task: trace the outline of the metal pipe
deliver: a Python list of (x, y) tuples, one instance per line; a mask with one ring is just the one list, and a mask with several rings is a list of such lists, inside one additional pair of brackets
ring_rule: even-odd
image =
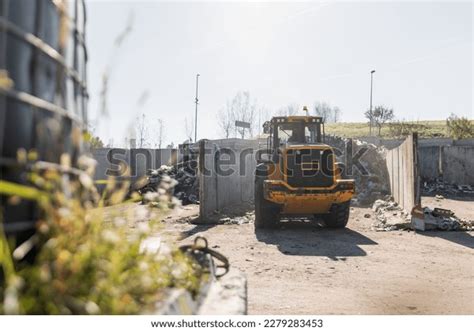
[(372, 104), (373, 86), (373, 75), (375, 72), (375, 70), (372, 70), (371, 73), (371, 80), (370, 97), (370, 108), (369, 112), (370, 116), (369, 131), (369, 135), (372, 136), (372, 126), (373, 122), (372, 117)]
[[(5, 70), (5, 74), (8, 75), (8, 73), (6, 70), (7, 66), (6, 62), (7, 50), (7, 32), (6, 27), (0, 26), (0, 70)], [(6, 96), (0, 96), (0, 155), (4, 156), (3, 155), (3, 144), (5, 132), (5, 128), (6, 122), (5, 124), (6, 112)], [(6, 0), (1, 3), (0, 13), (2, 18), (4, 17), (8, 17), (9, 0)]]
[(199, 78), (200, 74), (197, 74), (196, 77), (196, 86), (195, 103), (195, 123), (194, 134), (195, 132), (194, 139), (195, 137), (194, 142), (197, 142), (197, 121), (198, 103), (198, 86)]

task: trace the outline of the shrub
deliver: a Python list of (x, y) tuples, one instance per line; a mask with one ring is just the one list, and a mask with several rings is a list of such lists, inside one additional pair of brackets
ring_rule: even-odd
[(459, 117), (454, 114), (452, 114), (447, 118), (446, 122), (449, 136), (454, 139), (459, 139), (474, 138), (474, 125), (468, 118), (464, 117)]
[(371, 111), (372, 110), (367, 110), (364, 115), (368, 119), (370, 123), (374, 124), (378, 129), (378, 135), (380, 138), (382, 128), (386, 123), (392, 121), (395, 115), (394, 114), (393, 109), (387, 108), (383, 106), (377, 106)]
[[(0, 264), (3, 270), (4, 279), (0, 284), (0, 314), (134, 314), (146, 311), (153, 312), (157, 303), (164, 298), (167, 289), (171, 287), (184, 288), (195, 294), (198, 289), (201, 275), (199, 266), (176, 249), (159, 253), (144, 249), (144, 241), (157, 227), (157, 221), (171, 203), (169, 195), (162, 195), (156, 199), (158, 208), (151, 211), (147, 209), (154, 220), (137, 224), (131, 215), (137, 209), (135, 204), (124, 204), (118, 213), (95, 207), (102, 203), (91, 181), (92, 170), (88, 169), (76, 178), (66, 180), (63, 172), (56, 169), (38, 169), (33, 165), (28, 177), (33, 187), (4, 186), (2, 194), (10, 194), (10, 203), (17, 203), (19, 199), (35, 199), (43, 214), (37, 225), (37, 231), (35, 235), (12, 251), (0, 228)], [(116, 202), (122, 201), (128, 187), (109, 183), (108, 189), (114, 191)], [(35, 263), (27, 263), (21, 260), (30, 250), (37, 248)], [(70, 163), (65, 156), (62, 160), (62, 168), (68, 168)]]
[(395, 137), (403, 137), (407, 136), (412, 133), (417, 132), (421, 134), (421, 133), (426, 131), (427, 130), (427, 126), (422, 124), (412, 123), (401, 121), (395, 121), (389, 124), (389, 128), (390, 136)]

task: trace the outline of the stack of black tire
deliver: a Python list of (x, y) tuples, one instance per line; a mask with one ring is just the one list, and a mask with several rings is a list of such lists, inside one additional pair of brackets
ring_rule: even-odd
[[(29, 185), (26, 177), (27, 169), (17, 161), (18, 150), (35, 151), (40, 161), (58, 164), (62, 154), (68, 154), (75, 168), (82, 148), (81, 137), (87, 121), (87, 104), (86, 71), (87, 55), (85, 43), (85, 5), (83, 0), (58, 1), (46, 0), (0, 0), (0, 169), (0, 186), (9, 183)], [(38, 218), (38, 209), (33, 202), (24, 200), (17, 204), (10, 204), (7, 196), (1, 196), (1, 217), (6, 235), (17, 238), (17, 244), (35, 232), (35, 223)]]

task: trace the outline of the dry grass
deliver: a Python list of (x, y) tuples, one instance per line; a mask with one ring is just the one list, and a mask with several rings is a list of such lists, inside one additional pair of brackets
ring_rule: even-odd
[[(369, 136), (369, 128), (368, 123), (329, 123), (325, 125), (326, 133), (333, 134), (344, 137), (351, 137), (353, 138)], [(431, 137), (447, 137), (448, 133), (446, 123), (444, 120), (439, 120), (435, 121), (428, 121), (406, 122), (402, 122), (413, 127), (413, 130), (417, 131), (420, 137), (428, 138)], [(381, 138), (396, 138), (396, 136), (390, 128), (389, 123), (382, 128), (381, 133)]]

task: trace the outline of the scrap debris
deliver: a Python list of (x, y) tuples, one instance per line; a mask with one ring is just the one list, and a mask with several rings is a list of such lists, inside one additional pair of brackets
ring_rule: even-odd
[(255, 213), (253, 209), (253, 203), (248, 202), (238, 205), (230, 206), (219, 210), (215, 210), (213, 214), (208, 217), (213, 220), (219, 224), (227, 224), (241, 225), (243, 224), (254, 223), (255, 217)]
[(474, 230), (474, 220), (463, 220), (456, 216), (453, 211), (447, 209), (423, 207), (419, 206), (414, 208), (411, 214), (405, 211), (395, 202), (388, 198), (385, 200), (376, 200), (371, 209), (376, 213), (376, 220), (372, 227), (376, 231), (383, 231), (404, 230), (413, 229), (421, 231), (433, 230), (450, 231), (470, 231)]
[[(357, 190), (355, 196), (352, 200), (352, 205), (357, 206), (368, 206), (378, 199), (380, 199), (389, 194), (390, 190), (389, 174), (387, 170), (385, 157), (386, 151), (384, 147), (377, 147), (376, 145), (359, 140), (353, 139), (352, 149), (353, 159), (358, 158), (360, 165), (368, 172), (364, 174), (354, 163), (352, 171), (349, 177), (354, 179)], [(351, 140), (337, 136), (327, 136), (325, 142), (336, 149), (336, 154), (339, 162), (347, 163), (347, 156), (345, 159), (346, 149), (346, 144)]]
[(249, 211), (251, 212), (247, 212), (243, 215), (234, 217), (224, 216), (218, 219), (218, 223), (221, 224), (231, 224), (240, 225), (244, 224), (253, 223), (255, 218), (254, 211)]
[(173, 191), (173, 196), (180, 200), (182, 205), (195, 204), (199, 204), (199, 184), (198, 177), (196, 174), (196, 160), (190, 160), (173, 166), (163, 165), (158, 169), (153, 169), (148, 171), (148, 180), (146, 185), (139, 190), (140, 194), (145, 194), (148, 192), (158, 192), (160, 188), (160, 183), (172, 179), (174, 184)]
[(446, 196), (460, 196), (467, 195), (474, 196), (474, 187), (470, 185), (460, 185), (450, 184), (446, 183), (441, 180), (430, 182), (424, 182), (422, 189), (423, 193), (428, 195), (435, 194), (437, 199), (442, 199)]
[(376, 220), (372, 226), (373, 230), (378, 231), (389, 231), (411, 229), (410, 218), (409, 214), (404, 211), (400, 206), (389, 197), (385, 200), (376, 200), (371, 209), (376, 213)]
[(457, 217), (451, 210), (439, 208), (432, 209), (428, 207), (415, 207), (412, 212), (411, 223), (414, 229), (422, 231), (432, 230), (455, 231), (472, 231), (474, 228), (474, 221), (463, 220)]

